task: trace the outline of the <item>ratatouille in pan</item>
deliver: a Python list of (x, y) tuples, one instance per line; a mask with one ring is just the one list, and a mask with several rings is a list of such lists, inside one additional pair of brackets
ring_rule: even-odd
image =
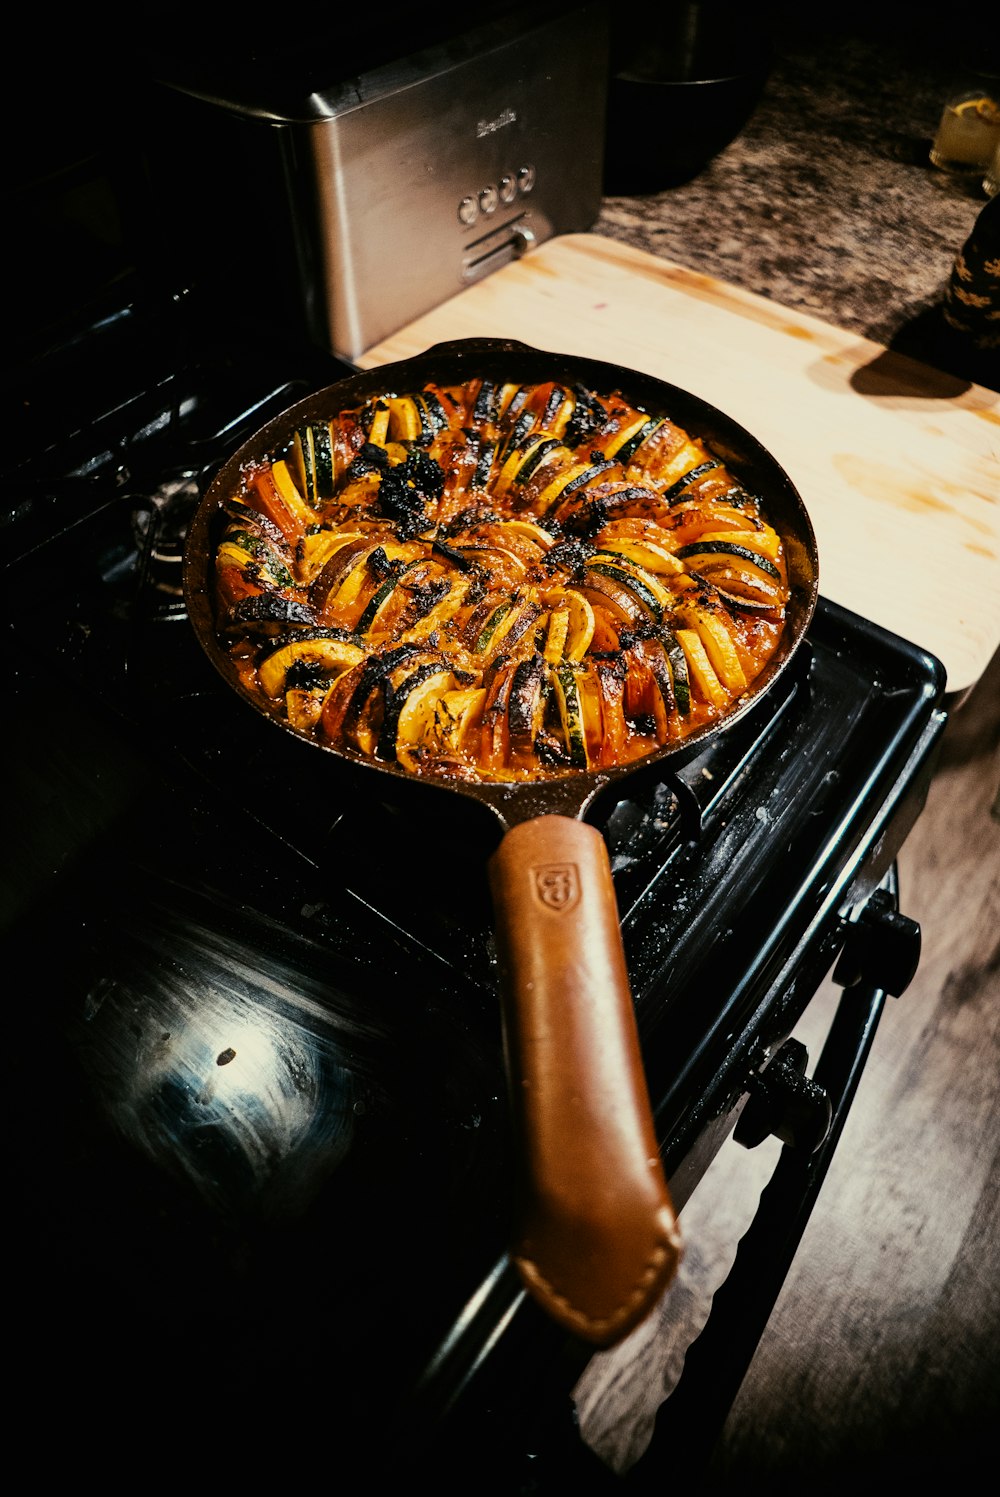
[(478, 377), (377, 394), (346, 410), (301, 424), (275, 452), (243, 469), (240, 484), (224, 502), (225, 524), (213, 557), (217, 635), (243, 686), (264, 709), (307, 738), (434, 777), (487, 781), (535, 780), (629, 764), (725, 716), (773, 657), (782, 639), (789, 588), (784, 542), (762, 507), (705, 441), (664, 414), (632, 403), (620, 393), (552, 379), (523, 384)]

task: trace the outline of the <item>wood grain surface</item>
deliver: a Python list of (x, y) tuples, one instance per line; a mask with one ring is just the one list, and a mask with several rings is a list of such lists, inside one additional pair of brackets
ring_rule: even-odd
[(603, 359), (651, 374), (695, 393), (734, 417), (768, 447), (797, 485), (817, 531), (823, 594), (930, 651), (946, 665), (949, 695), (962, 694), (980, 677), (1000, 643), (1000, 396), (750, 292), (595, 234), (559, 236), (475, 284), (367, 352), (357, 362), (366, 369), (407, 357), (449, 339), (481, 336), (513, 338), (546, 350)]
[[(949, 720), (927, 806), (899, 855), (900, 907), (922, 925), (922, 957), (916, 976), (901, 998), (888, 1000), (856, 1099), (788, 1277), (698, 1490), (716, 1493), (903, 1490), (903, 1482), (973, 1481), (992, 1464), (1000, 1409), (1000, 653), (964, 704)], [(617, 1475), (639, 1472), (659, 1406), (677, 1383), (689, 1344), (702, 1328), (780, 1148), (771, 1138), (749, 1153), (730, 1139), (680, 1215), (687, 1253), (678, 1278), (648, 1322), (620, 1346), (594, 1358), (576, 1390), (580, 1422), (588, 1443)], [(840, 990), (828, 981), (796, 1031), (814, 1058)], [(683, 1453), (659, 1450), (648, 1489), (665, 1489)]]

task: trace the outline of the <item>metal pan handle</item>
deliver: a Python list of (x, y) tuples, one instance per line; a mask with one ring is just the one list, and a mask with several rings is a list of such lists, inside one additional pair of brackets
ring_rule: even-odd
[(544, 815), (518, 825), (505, 835), (489, 864), (500, 970), (504, 1041), (519, 1166), (513, 1257), (528, 1291), (558, 1323), (597, 1345), (612, 1345), (643, 1319), (675, 1273), (681, 1253), (679, 1230), (662, 1167), (644, 1073), (607, 849), (601, 834), (590, 825), (559, 815)]

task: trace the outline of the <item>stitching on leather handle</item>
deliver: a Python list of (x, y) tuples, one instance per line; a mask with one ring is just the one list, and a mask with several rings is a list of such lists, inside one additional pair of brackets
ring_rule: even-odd
[(626, 1299), (607, 1317), (595, 1317), (576, 1307), (547, 1280), (532, 1260), (515, 1256), (515, 1261), (528, 1286), (559, 1309), (560, 1317), (568, 1324), (592, 1335), (606, 1335), (627, 1323), (646, 1297), (650, 1284), (657, 1278), (665, 1260), (675, 1255), (679, 1264), (681, 1251), (675, 1232), (668, 1241), (656, 1247)]

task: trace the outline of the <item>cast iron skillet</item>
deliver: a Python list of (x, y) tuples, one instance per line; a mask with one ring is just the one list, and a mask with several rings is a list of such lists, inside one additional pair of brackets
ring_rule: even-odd
[[(217, 473), (195, 513), (186, 544), (184, 582), (188, 612), (202, 646), (223, 679), (274, 727), (329, 758), (331, 774), (359, 774), (382, 799), (467, 796), (487, 807), (500, 825), (500, 843), (488, 862), (500, 972), (504, 1046), (519, 1174), (512, 1252), (525, 1286), (555, 1321), (597, 1345), (613, 1344), (638, 1323), (657, 1300), (680, 1262), (680, 1236), (661, 1164), (642, 1063), (607, 849), (599, 832), (583, 820), (598, 794), (613, 794), (618, 782), (689, 758), (742, 717), (788, 665), (812, 617), (819, 585), (815, 535), (800, 497), (782, 468), (761, 444), (728, 416), (677, 387), (608, 363), (550, 353), (505, 340), (475, 339), (438, 345), (409, 360), (349, 376), (293, 405), (250, 438)], [(778, 653), (727, 716), (635, 764), (529, 783), (455, 783), (446, 787), (403, 768), (306, 739), (269, 714), (240, 683), (216, 637), (212, 598), (214, 549), (225, 522), (222, 503), (239, 488), (244, 468), (279, 451), (296, 428), (383, 393), (408, 393), (432, 381), (450, 385), (485, 375), (500, 381), (578, 383), (602, 393), (621, 392), (631, 403), (669, 416), (708, 445), (761, 501), (764, 513), (784, 539), (790, 586), (786, 631)]]

